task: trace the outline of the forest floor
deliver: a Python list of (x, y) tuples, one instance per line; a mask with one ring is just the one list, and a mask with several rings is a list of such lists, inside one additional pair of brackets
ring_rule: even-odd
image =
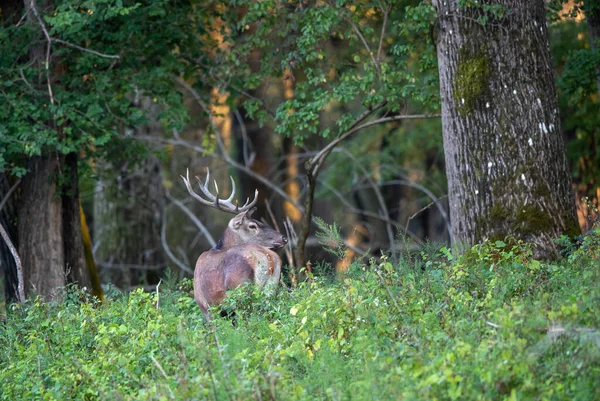
[(249, 285), (232, 292), (222, 309), (235, 312), (235, 316), (213, 318), (212, 324), (206, 324), (190, 293), (191, 281), (165, 280), (156, 293), (108, 291), (105, 302), (93, 301), (75, 287), (67, 288), (61, 301), (47, 303), (38, 299), (8, 307), (7, 321), (0, 324), (0, 400), (68, 399), (139, 400), (258, 400), (331, 399), (335, 400), (532, 399), (599, 400), (600, 392), (600, 228), (577, 246), (567, 247), (561, 260), (548, 263), (535, 260), (527, 244), (500, 241), (478, 245), (457, 258), (445, 249), (354, 263), (343, 277), (317, 273), (296, 288), (282, 287), (276, 296), (266, 297)]

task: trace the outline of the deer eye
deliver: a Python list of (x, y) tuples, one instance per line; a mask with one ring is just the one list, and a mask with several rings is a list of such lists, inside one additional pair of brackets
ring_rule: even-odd
[(249, 228), (253, 230), (257, 229), (257, 225), (255, 224), (251, 224), (250, 223)]

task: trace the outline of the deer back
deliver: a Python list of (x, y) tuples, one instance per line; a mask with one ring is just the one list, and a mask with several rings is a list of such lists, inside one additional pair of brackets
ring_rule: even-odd
[(210, 306), (218, 305), (226, 296), (226, 291), (237, 287), (246, 282), (252, 282), (261, 287), (272, 287), (278, 285), (281, 269), (281, 258), (272, 250), (282, 247), (288, 242), (285, 237), (267, 225), (251, 218), (254, 208), (239, 214), (232, 219), (216, 247), (203, 253), (197, 261), (194, 274), (194, 295), (197, 303), (205, 314)]

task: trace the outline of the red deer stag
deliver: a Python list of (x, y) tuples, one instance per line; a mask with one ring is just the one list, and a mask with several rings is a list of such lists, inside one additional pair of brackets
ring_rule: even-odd
[(201, 254), (196, 263), (194, 274), (194, 297), (207, 320), (211, 319), (208, 310), (212, 306), (217, 305), (225, 298), (227, 290), (235, 288), (246, 282), (252, 282), (260, 287), (268, 287), (273, 288), (277, 286), (280, 278), (281, 262), (279, 255), (271, 250), (283, 247), (287, 242), (287, 238), (267, 225), (251, 218), (257, 200), (258, 190), (250, 203), (248, 198), (246, 202), (242, 207), (232, 203), (235, 193), (235, 183), (231, 177), (232, 188), (230, 196), (226, 199), (220, 199), (218, 187), (215, 180), (216, 195), (211, 194), (208, 187), (210, 177), (210, 173), (207, 168), (207, 175), (204, 183), (197, 177), (201, 191), (206, 199), (196, 193), (191, 186), (188, 169), (185, 177), (181, 176), (191, 196), (203, 204), (225, 212), (236, 214), (230, 221), (222, 237), (215, 247)]

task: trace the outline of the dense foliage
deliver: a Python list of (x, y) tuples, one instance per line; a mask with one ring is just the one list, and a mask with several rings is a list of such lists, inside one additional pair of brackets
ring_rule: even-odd
[(600, 237), (598, 228), (575, 247), (566, 248), (563, 261), (548, 264), (533, 259), (528, 245), (509, 240), (481, 244), (455, 259), (449, 250), (423, 250), (419, 256), (401, 255), (396, 265), (385, 258), (365, 264), (355, 262), (347, 275), (335, 279), (313, 278), (292, 291), (282, 289), (276, 297), (268, 299), (246, 286), (231, 296), (224, 309), (237, 311), (234, 318), (216, 318), (213, 327), (206, 325), (188, 290), (189, 283), (164, 282), (157, 293), (134, 292), (114, 295), (103, 303), (81, 302), (82, 292), (68, 287), (63, 301), (48, 304), (38, 300), (11, 306), (7, 323), (0, 327), (0, 399), (10, 399), (344, 399), (599, 399), (597, 380), (600, 375), (600, 273), (598, 269)]

